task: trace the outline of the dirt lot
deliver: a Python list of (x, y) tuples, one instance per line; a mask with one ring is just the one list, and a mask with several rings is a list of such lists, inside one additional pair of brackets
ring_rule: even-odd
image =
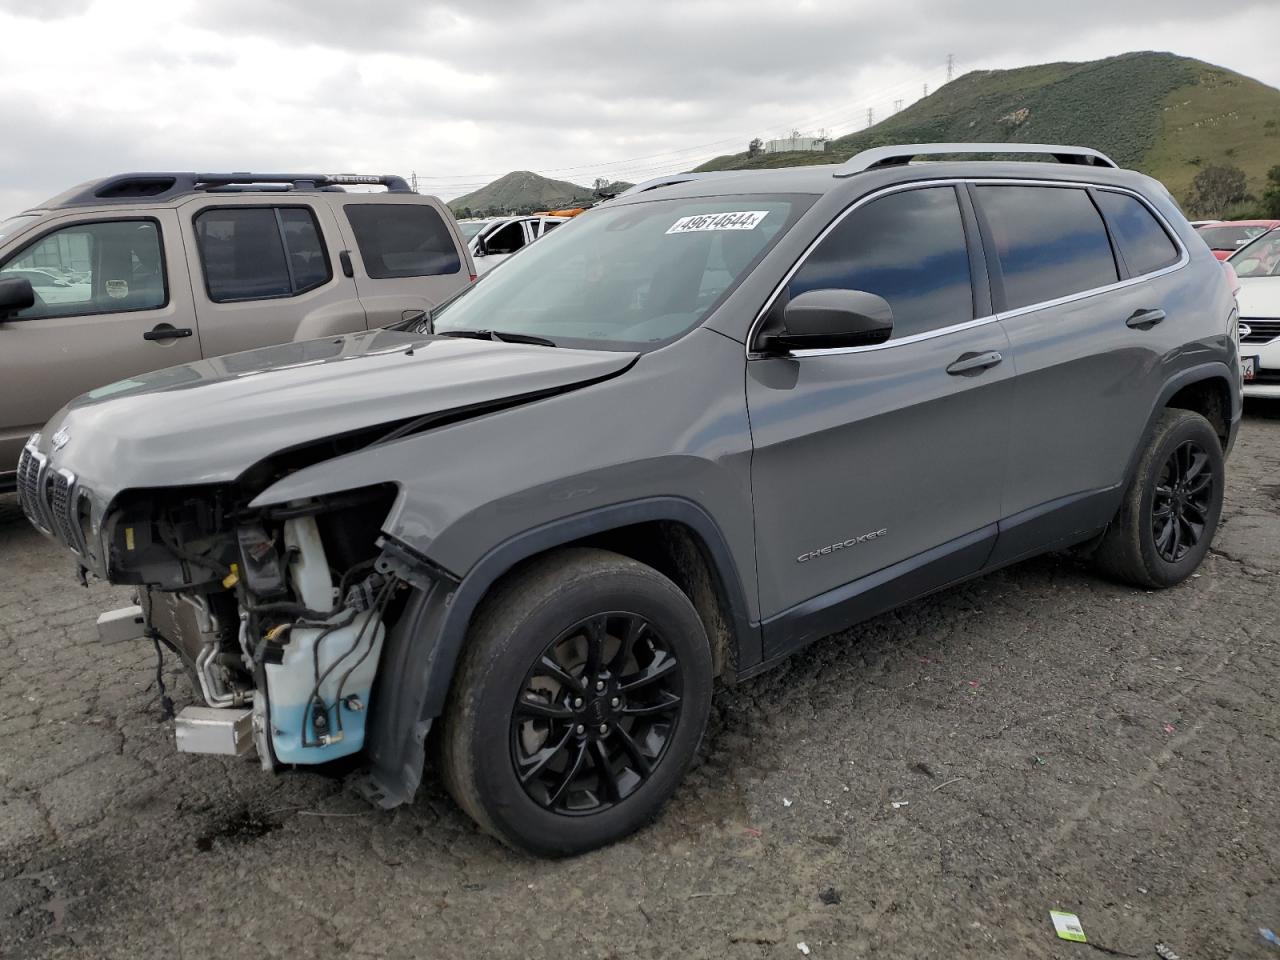
[[(267, 778), (254, 763), (178, 755), (157, 713), (150, 646), (97, 646), (95, 613), (127, 601), (127, 590), (75, 586), (67, 558), (27, 526), (11, 496), (0, 499), (0, 957), (124, 957), (799, 957), (798, 942), (823, 957), (1087, 957), (1096, 951), (1055, 939), (1047, 915), (1054, 906), (1078, 913), (1092, 942), (1126, 955), (1152, 957), (1158, 940), (1188, 960), (1280, 956), (1256, 931), (1280, 926), (1280, 651), (1275, 642), (1280, 621), (1280, 406), (1250, 406), (1231, 464), (1226, 523), (1200, 576), (1167, 593), (1145, 593), (1103, 582), (1071, 558), (1044, 558), (945, 593), (818, 644), (775, 673), (720, 693), (703, 761), (660, 821), (628, 842), (569, 862), (539, 862), (513, 855), (473, 829), (431, 778), (414, 806), (377, 814), (343, 792), (341, 782), (309, 773)], [(180, 707), (191, 694), (171, 661), (169, 681)]]

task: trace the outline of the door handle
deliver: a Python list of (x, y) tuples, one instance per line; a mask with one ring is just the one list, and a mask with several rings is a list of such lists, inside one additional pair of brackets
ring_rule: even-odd
[(144, 340), (158, 342), (191, 337), (194, 332), (189, 328), (176, 328), (166, 323), (161, 323), (152, 329), (143, 333)]
[(965, 353), (955, 361), (946, 367), (946, 373), (953, 375), (974, 375), (984, 370), (999, 364), (1003, 358), (1001, 353), (996, 351), (989, 351), (978, 353)]
[(1132, 314), (1126, 321), (1126, 325), (1131, 328), (1147, 330), (1165, 319), (1166, 315), (1162, 309), (1151, 309), (1149, 310), (1139, 310)]
[(354, 278), (354, 271), (349, 251), (344, 250), (339, 253), (339, 261), (344, 276), (350, 278)]

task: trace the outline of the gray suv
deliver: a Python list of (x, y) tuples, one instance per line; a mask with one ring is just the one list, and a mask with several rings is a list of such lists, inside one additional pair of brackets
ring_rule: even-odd
[[(85, 573), (139, 588), (138, 609), (104, 615), (104, 634), (146, 636), (181, 655), (206, 705), (185, 707), (176, 723), (180, 750), (257, 755), (267, 770), (363, 754), (360, 790), (383, 807), (413, 798), (429, 751), (452, 796), (482, 827), (504, 842), (547, 856), (579, 852), (620, 838), (654, 816), (690, 767), (707, 720), (714, 682), (749, 679), (812, 641), (923, 595), (1048, 550), (1087, 549), (1107, 574), (1153, 589), (1186, 579), (1206, 555), (1221, 512), (1225, 465), (1242, 407), (1234, 299), (1222, 269), (1160, 184), (1085, 148), (947, 144), (876, 148), (837, 166), (674, 177), (647, 184), (576, 218), (421, 321), (184, 364), (76, 399), (27, 444), (19, 468), (20, 499), (32, 522), (72, 550)], [(1014, 151), (1057, 163), (962, 158)]]

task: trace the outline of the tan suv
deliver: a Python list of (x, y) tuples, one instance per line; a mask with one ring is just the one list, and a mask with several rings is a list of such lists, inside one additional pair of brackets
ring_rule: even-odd
[[(148, 371), (267, 345), (380, 327), (429, 310), (475, 279), (473, 262), (453, 217), (437, 199), (415, 194), (400, 176), (164, 173), (120, 175), (82, 185), (0, 225), (0, 490), (12, 488), (21, 446), (58, 408), (77, 395)], [(348, 192), (352, 185), (385, 187), (385, 192)]]

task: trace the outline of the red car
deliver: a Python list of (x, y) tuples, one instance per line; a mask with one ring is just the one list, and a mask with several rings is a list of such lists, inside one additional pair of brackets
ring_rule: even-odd
[(1280, 226), (1280, 220), (1261, 219), (1253, 220), (1223, 221), (1199, 227), (1197, 231), (1219, 260), (1225, 260), (1245, 244), (1266, 232)]

